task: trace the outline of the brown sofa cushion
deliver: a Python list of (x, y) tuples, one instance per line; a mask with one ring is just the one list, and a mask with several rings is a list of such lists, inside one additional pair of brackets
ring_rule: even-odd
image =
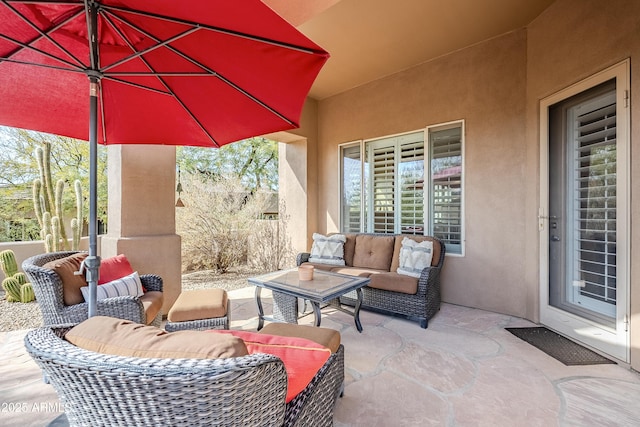
[(163, 292), (157, 291), (148, 291), (138, 298), (143, 304), (145, 314), (145, 318), (146, 324), (150, 324), (156, 317), (160, 311), (162, 307), (164, 300), (164, 296)]
[(215, 318), (224, 317), (227, 313), (228, 296), (225, 290), (220, 288), (211, 288), (209, 289), (200, 289), (187, 291), (183, 291), (179, 296), (168, 313), (168, 320), (172, 322), (179, 322)]
[(99, 353), (130, 357), (157, 358), (177, 358), (208, 359), (238, 357), (248, 355), (248, 351), (242, 339), (229, 335), (207, 333), (203, 331), (179, 331), (170, 333), (153, 326), (146, 326), (125, 320), (101, 316), (95, 316), (84, 321), (67, 332), (65, 339), (78, 347)]
[(374, 288), (408, 294), (416, 294), (418, 287), (418, 279), (410, 276), (387, 272), (387, 273), (375, 274), (370, 276), (370, 280), (369, 287)]
[(79, 270), (81, 262), (87, 257), (87, 253), (78, 253), (67, 257), (45, 263), (43, 268), (47, 268), (56, 272), (62, 281), (63, 287), (63, 296), (64, 304), (68, 306), (85, 302), (80, 289), (81, 288), (88, 285), (85, 279), (84, 275), (75, 275), (74, 273)]
[(430, 236), (412, 235), (399, 235), (395, 237), (393, 257), (390, 269), (389, 271), (396, 273), (399, 266), (400, 258), (400, 251), (402, 247), (402, 240), (405, 238), (409, 238), (419, 243), (428, 240), (433, 241), (433, 250), (432, 257), (431, 266), (437, 266), (440, 258), (440, 253), (441, 251), (440, 244)]
[(353, 262), (353, 267), (361, 267), (389, 271), (390, 269), (394, 248), (395, 237), (393, 235), (389, 236), (357, 235), (356, 240), (355, 252)]

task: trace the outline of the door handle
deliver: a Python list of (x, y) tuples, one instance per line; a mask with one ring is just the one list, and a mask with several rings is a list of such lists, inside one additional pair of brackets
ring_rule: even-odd
[(554, 236), (556, 235), (552, 236), (551, 237), (551, 241), (556, 242), (560, 241), (561, 240), (559, 236)]

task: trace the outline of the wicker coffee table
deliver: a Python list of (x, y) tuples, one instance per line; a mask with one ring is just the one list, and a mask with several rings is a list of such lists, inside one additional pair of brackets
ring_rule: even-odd
[[(371, 279), (315, 270), (313, 280), (306, 281), (299, 280), (298, 268), (289, 270), (279, 271), (248, 279), (249, 283), (256, 286), (255, 298), (258, 309), (258, 331), (262, 328), (265, 320), (283, 321), (289, 323), (297, 323), (298, 317), (298, 298), (310, 301), (313, 308), (316, 327), (321, 325), (321, 305), (330, 305), (339, 310), (353, 315), (357, 330), (362, 333), (362, 327), (359, 317), (360, 307), (363, 299), (361, 288), (369, 283)], [(261, 290), (264, 288), (272, 290), (274, 306), (273, 311), (273, 318), (265, 318), (261, 298)], [(357, 301), (353, 311), (344, 308), (339, 302), (339, 297), (351, 291), (356, 291)]]

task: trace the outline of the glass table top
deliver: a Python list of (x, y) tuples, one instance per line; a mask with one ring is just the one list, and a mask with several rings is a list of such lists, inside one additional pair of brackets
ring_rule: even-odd
[(362, 287), (370, 283), (370, 278), (351, 276), (328, 272), (316, 269), (312, 280), (299, 280), (298, 269), (294, 269), (274, 272), (248, 279), (249, 282), (257, 286), (290, 294), (296, 296), (303, 297), (321, 302), (325, 302), (343, 295), (348, 292)]

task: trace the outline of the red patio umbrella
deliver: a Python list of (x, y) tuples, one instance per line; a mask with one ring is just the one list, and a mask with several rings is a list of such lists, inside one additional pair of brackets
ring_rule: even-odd
[(312, 84), (329, 55), (259, 0), (32, 0), (0, 0), (0, 124), (90, 140), (89, 256), (85, 262), (90, 289), (89, 316), (95, 315), (95, 291), (100, 260), (97, 254), (96, 144), (156, 144), (218, 147), (244, 138), (298, 127), (302, 106)]

